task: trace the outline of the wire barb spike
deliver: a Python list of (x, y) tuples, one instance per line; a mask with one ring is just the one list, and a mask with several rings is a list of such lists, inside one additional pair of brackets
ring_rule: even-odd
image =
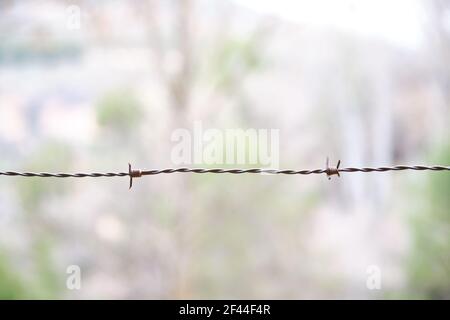
[(335, 168), (329, 166), (329, 159), (327, 156), (326, 161), (326, 167), (325, 172), (328, 178), (328, 180), (331, 180), (331, 176), (334, 175), (338, 175), (336, 176), (340, 177), (339, 169), (341, 161), (342, 160), (338, 160), (337, 164)]
[(129, 171), (128, 170), (129, 180), (129, 189), (131, 189), (133, 184), (133, 178), (137, 178), (142, 177), (142, 171), (140, 170), (133, 170), (131, 165), (132, 164), (128, 163)]

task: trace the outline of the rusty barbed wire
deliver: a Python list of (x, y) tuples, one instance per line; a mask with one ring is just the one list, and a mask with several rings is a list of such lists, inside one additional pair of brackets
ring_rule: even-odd
[(340, 159), (335, 167), (330, 167), (329, 162), (327, 157), (325, 169), (302, 170), (282, 169), (284, 170), (259, 168), (239, 169), (209, 168), (190, 168), (186, 167), (146, 170), (134, 170), (129, 163), (128, 172), (111, 172), (101, 173), (97, 172), (87, 173), (68, 173), (28, 172), (20, 172), (10, 171), (0, 172), (0, 176), (23, 177), (56, 178), (79, 178), (120, 177), (128, 176), (130, 179), (129, 187), (131, 188), (133, 183), (133, 179), (145, 176), (164, 174), (181, 173), (192, 173), (203, 174), (207, 173), (220, 174), (226, 173), (233, 174), (271, 174), (275, 175), (279, 174), (290, 175), (326, 174), (329, 180), (332, 175), (339, 175), (343, 172), (347, 173), (360, 172), (366, 173), (375, 172), (398, 171), (410, 170), (423, 171), (427, 170), (434, 171), (450, 171), (450, 166), (433, 165), (435, 166), (415, 165), (410, 166), (403, 165), (376, 167), (352, 167), (340, 168)]

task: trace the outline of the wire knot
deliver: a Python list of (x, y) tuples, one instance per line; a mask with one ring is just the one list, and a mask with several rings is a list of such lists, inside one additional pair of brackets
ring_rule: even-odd
[(129, 164), (129, 170), (128, 174), (130, 178), (129, 190), (130, 188), (131, 190), (133, 183), (133, 178), (137, 178), (142, 177), (142, 171), (140, 170), (133, 170), (130, 163)]
[(327, 174), (328, 180), (331, 180), (331, 176), (334, 175), (338, 175), (336, 176), (340, 177), (339, 170), (340, 163), (341, 161), (339, 160), (336, 167), (330, 167), (329, 164), (329, 159), (327, 156), (326, 162), (326, 166), (325, 173)]

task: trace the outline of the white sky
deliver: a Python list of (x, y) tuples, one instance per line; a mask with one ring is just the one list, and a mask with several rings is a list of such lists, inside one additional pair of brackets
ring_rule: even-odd
[(421, 43), (421, 26), (423, 22), (423, 9), (421, 3), (417, 0), (275, 0), (233, 0), (238, 4), (260, 13), (273, 15), (289, 21), (311, 25), (332, 27), (369, 36), (376, 36), (401, 46), (414, 48)]

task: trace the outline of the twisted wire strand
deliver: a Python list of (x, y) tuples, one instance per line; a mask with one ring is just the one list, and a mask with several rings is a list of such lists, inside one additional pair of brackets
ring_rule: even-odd
[(304, 175), (311, 174), (318, 174), (326, 172), (326, 169), (306, 170), (286, 170), (264, 169), (260, 168), (238, 169), (231, 169), (213, 168), (209, 169), (201, 168), (167, 168), (169, 169), (154, 170), (142, 171), (141, 173), (144, 177), (144, 175), (148, 175), (167, 174), (179, 172), (186, 173), (200, 173), (198, 174), (207, 173), (212, 173), (219, 174), (223, 173), (238, 174), (257, 173), (280, 174), (300, 174)]
[(422, 171), (426, 170), (435, 171), (448, 171), (450, 170), (450, 166), (426, 166), (418, 165), (414, 166), (396, 165), (398, 166), (386, 167), (380, 167), (374, 168), (370, 167), (354, 168), (351, 167), (347, 168), (338, 169), (339, 172), (377, 172), (396, 171), (411, 170)]
[(18, 176), (25, 177), (56, 178), (81, 178), (90, 177), (94, 178), (101, 177), (120, 177), (129, 176), (129, 172), (119, 172), (115, 173), (111, 172), (107, 173), (99, 173), (95, 172), (91, 173), (53, 173), (41, 172), (37, 173), (33, 172), (18, 172), (8, 171), (6, 172), (0, 172), (0, 176)]
[[(87, 173), (63, 173), (33, 172), (16, 172), (12, 171), (0, 172), (0, 176), (40, 177), (41, 178), (84, 178), (89, 177), (93, 178), (104, 177), (123, 177), (127, 176), (136, 177), (151, 175), (179, 173), (196, 173), (200, 174), (207, 173), (220, 174), (224, 173), (235, 174), (262, 173), (273, 174), (296, 175), (325, 174), (330, 175), (330, 168), (325, 169), (303, 170), (282, 169), (284, 170), (256, 168), (240, 169), (206, 168), (189, 168), (184, 167), (180, 168), (173, 168), (146, 170), (142, 171), (138, 170), (134, 170), (129, 172), (113, 172), (101, 173), (97, 172)], [(450, 171), (450, 166), (428, 166), (418, 165), (412, 166), (399, 165), (388, 167), (363, 167), (359, 168), (355, 167), (338, 168), (332, 168), (331, 174), (335, 174), (341, 172), (361, 172), (365, 173), (374, 172), (399, 171), (409, 170), (422, 171), (426, 170), (435, 171)]]

